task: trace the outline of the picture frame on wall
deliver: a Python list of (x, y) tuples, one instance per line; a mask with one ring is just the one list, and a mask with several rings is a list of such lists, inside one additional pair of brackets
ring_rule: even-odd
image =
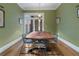
[(6, 27), (5, 26), (5, 11), (2, 9), (0, 9), (0, 28)]
[(77, 16), (79, 19), (79, 7), (77, 10)]
[(78, 12), (76, 12), (78, 19), (79, 17), (79, 5), (76, 6), (76, 11)]

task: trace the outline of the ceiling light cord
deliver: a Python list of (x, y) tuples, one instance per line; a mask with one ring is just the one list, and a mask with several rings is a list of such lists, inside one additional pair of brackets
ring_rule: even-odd
[(40, 10), (40, 2), (39, 4), (39, 12)]
[(41, 8), (40, 4), (41, 5), (39, 2), (39, 13), (38, 17), (40, 18), (41, 16), (40, 12), (41, 12), (40, 6)]

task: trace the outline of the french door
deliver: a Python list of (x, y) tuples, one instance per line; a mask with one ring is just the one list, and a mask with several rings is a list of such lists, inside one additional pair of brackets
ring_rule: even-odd
[(28, 21), (26, 16), (25, 20), (26, 18), (25, 27), (26, 27), (25, 30), (28, 34), (29, 33), (33, 31), (44, 31), (44, 14), (41, 14), (40, 18), (38, 15), (30, 15), (30, 16), (29, 20)]
[(35, 31), (44, 31), (43, 24), (43, 20), (39, 20), (38, 19), (34, 20), (31, 20), (30, 27), (29, 31), (30, 29), (30, 32)]
[(29, 28), (30, 32), (35, 31), (44, 31), (44, 21), (43, 16), (40, 17), (36, 16), (32, 16), (31, 20), (30, 21), (30, 30)]

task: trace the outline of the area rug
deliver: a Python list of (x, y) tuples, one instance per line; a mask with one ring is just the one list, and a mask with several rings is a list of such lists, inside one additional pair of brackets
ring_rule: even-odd
[(26, 54), (26, 49), (23, 49), (20, 54), (20, 56), (63, 56), (63, 54), (58, 47), (57, 44), (50, 44), (48, 48), (48, 50), (44, 50), (42, 49), (40, 50), (36, 48), (33, 50), (27, 53)]

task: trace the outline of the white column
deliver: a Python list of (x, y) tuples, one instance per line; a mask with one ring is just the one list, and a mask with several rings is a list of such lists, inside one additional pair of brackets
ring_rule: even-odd
[(40, 18), (38, 21), (38, 29), (40, 32)]
[(29, 20), (28, 23), (28, 34), (30, 32), (30, 28), (31, 20)]
[(28, 34), (29, 32), (29, 24), (27, 24), (28, 33), (27, 31)]
[(44, 31), (44, 19), (42, 19), (42, 31)]
[(35, 20), (33, 18), (33, 31), (35, 31)]
[(42, 31), (44, 31), (44, 13), (42, 16)]

